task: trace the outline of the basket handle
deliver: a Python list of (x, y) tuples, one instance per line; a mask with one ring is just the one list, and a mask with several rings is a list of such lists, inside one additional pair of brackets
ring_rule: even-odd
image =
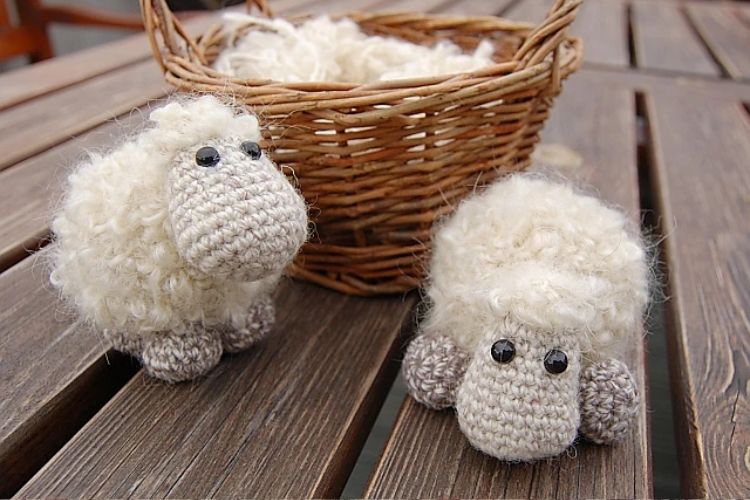
[(553, 54), (553, 64), (552, 68), (553, 80), (553, 91), (558, 92), (560, 83), (559, 73), (560, 61), (560, 46), (565, 39), (569, 27), (575, 19), (582, 0), (556, 0), (553, 4), (542, 23), (533, 29), (515, 55), (513, 60), (519, 63), (518, 70), (540, 63), (551, 53)]
[[(201, 63), (207, 64), (195, 41), (189, 34), (183, 25), (171, 11), (165, 0), (140, 0), (141, 10), (144, 26), (155, 58), (164, 72), (166, 68), (166, 59), (168, 55), (181, 56), (187, 55), (186, 51), (196, 56)], [(246, 0), (248, 12), (255, 6), (267, 17), (273, 17), (273, 13), (266, 0)], [(157, 30), (160, 34), (167, 53), (162, 51), (157, 38)]]

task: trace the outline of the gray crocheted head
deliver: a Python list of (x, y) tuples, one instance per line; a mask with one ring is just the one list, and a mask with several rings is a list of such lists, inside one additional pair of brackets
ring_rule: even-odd
[(409, 391), (416, 400), (434, 409), (455, 406), (460, 428), (475, 448), (503, 460), (526, 461), (559, 455), (573, 443), (579, 433), (597, 443), (614, 443), (627, 437), (639, 407), (638, 389), (625, 364), (618, 360), (628, 342), (635, 339), (648, 294), (648, 273), (643, 245), (627, 229), (627, 217), (566, 186), (527, 176), (512, 176), (462, 204), (456, 212), (436, 233), (430, 278), (426, 288), (430, 307), (420, 328), (422, 333), (408, 347), (402, 369)]
[(282, 271), (304, 242), (307, 234), (307, 219), (304, 201), (286, 178), (261, 150), (257, 142), (246, 137), (233, 135), (209, 140), (179, 153), (169, 174), (169, 211), (178, 252), (195, 269), (212, 276), (230, 276), (250, 282)]

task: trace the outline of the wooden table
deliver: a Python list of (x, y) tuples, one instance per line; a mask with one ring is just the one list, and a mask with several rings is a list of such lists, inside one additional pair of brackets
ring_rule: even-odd
[[(0, 75), (0, 402), (0, 495), (75, 497), (337, 496), (341, 493), (397, 371), (402, 348), (413, 329), (416, 294), (375, 299), (348, 297), (300, 282), (285, 281), (278, 292), (279, 321), (276, 334), (251, 352), (226, 358), (206, 380), (170, 387), (144, 377), (135, 361), (108, 350), (96, 335), (70, 320), (48, 287), (44, 259), (50, 202), (57, 198), (66, 167), (85, 149), (108, 145), (112, 135), (138, 120), (131, 111), (168, 92), (142, 34), (118, 42)], [(738, 497), (750, 495), (750, 120), (750, 9), (746, 4), (660, 0), (587, 0), (573, 29), (586, 39), (585, 66), (567, 82), (542, 139), (562, 143), (580, 152), (585, 162), (575, 176), (594, 185), (606, 200), (624, 207), (636, 221), (656, 222), (652, 241), (660, 245), (664, 271), (669, 364), (683, 493), (687, 496)], [(405, 399), (363, 495), (367, 497), (643, 497), (653, 494), (648, 407), (641, 410), (636, 431), (625, 444), (611, 448), (579, 444), (569, 456), (533, 464), (502, 464), (469, 448), (450, 412), (431, 412)], [(358, 8), (504, 15), (516, 19), (540, 20), (548, 0), (363, 0)], [(276, 0), (273, 4), (280, 13), (340, 11), (353, 5), (343, 0)], [(644, 340), (638, 335), (630, 364), (645, 395), (648, 390)], [(210, 21), (198, 18), (189, 23), (199, 33)]]

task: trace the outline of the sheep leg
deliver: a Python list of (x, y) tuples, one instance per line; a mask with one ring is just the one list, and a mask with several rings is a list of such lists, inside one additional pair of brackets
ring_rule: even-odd
[(214, 332), (199, 327), (190, 331), (178, 333), (174, 332), (158, 332), (143, 339), (143, 349), (141, 353), (141, 361), (146, 372), (153, 377), (172, 383), (193, 379), (204, 375), (217, 365), (222, 354), (222, 347), (220, 337)]
[(579, 397), (581, 419), (580, 432), (583, 436), (598, 444), (612, 444), (625, 438), (628, 434), (638, 412), (639, 400), (639, 395), (637, 387), (626, 365), (620, 361), (613, 359), (609, 359), (590, 366), (582, 372), (580, 379), (581, 383)]
[(415, 400), (433, 409), (443, 409), (454, 405), (456, 390), (469, 364), (469, 355), (448, 337), (443, 335), (424, 334), (415, 338), (407, 348), (402, 366), (402, 372), (409, 392)]
[(253, 303), (248, 309), (247, 313), (237, 317), (233, 317), (231, 323), (220, 329), (221, 340), (225, 351), (230, 352), (237, 352), (245, 350), (263, 338), (270, 332), (275, 320), (275, 309), (273, 301), (270, 295), (266, 295)]
[(104, 337), (112, 346), (116, 350), (136, 357), (140, 357), (143, 347), (140, 336), (121, 332), (114, 332), (106, 329), (103, 333)]

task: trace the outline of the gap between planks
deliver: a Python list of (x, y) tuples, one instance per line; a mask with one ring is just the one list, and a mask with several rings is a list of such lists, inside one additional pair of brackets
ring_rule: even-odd
[(750, 466), (747, 461), (750, 444), (750, 401), (745, 387), (750, 376), (750, 326), (746, 313), (750, 308), (750, 259), (750, 228), (749, 177), (746, 160), (750, 154), (750, 121), (740, 99), (718, 94), (706, 96), (660, 89), (651, 93), (646, 100), (646, 109), (653, 132), (654, 146), (652, 173), (656, 187), (658, 214), (666, 226), (663, 246), (668, 272), (668, 347), (683, 495), (687, 497), (745, 497), (750, 489)]

